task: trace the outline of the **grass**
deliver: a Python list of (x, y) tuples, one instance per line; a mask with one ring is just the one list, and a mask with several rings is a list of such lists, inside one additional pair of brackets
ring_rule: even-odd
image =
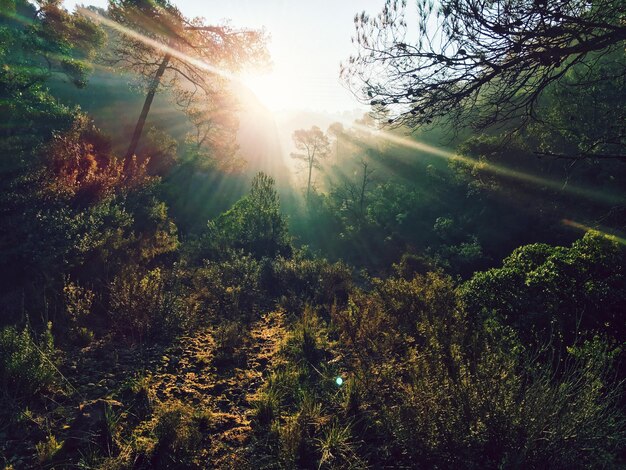
[(39, 464), (45, 464), (51, 461), (55, 455), (60, 449), (64, 442), (59, 442), (53, 434), (49, 434), (45, 441), (40, 442), (35, 445), (36, 453)]
[(358, 459), (352, 441), (352, 435), (350, 425), (341, 426), (338, 422), (334, 422), (331, 426), (326, 429), (322, 438), (317, 439), (317, 441), (321, 455), (319, 462), (319, 468), (330, 466), (336, 468), (352, 468)]

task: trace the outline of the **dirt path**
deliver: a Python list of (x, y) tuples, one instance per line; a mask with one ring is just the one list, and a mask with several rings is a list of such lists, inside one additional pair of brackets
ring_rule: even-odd
[(243, 346), (243, 352), (246, 359), (245, 364), (242, 368), (237, 368), (224, 377), (218, 377), (214, 389), (215, 404), (224, 417), (228, 417), (220, 432), (213, 440), (218, 447), (213, 454), (213, 462), (217, 467), (226, 468), (232, 468), (234, 462), (245, 448), (251, 436), (250, 422), (254, 404), (254, 397), (261, 386), (270, 366), (275, 359), (281, 342), (286, 333), (284, 314), (277, 312), (265, 314), (256, 322), (252, 324)]
[[(82, 406), (103, 400), (118, 399), (118, 392), (125, 381), (145, 377), (155, 406), (179, 402), (211, 415), (212, 425), (206, 436), (203, 455), (207, 462), (207, 468), (232, 468), (242, 461), (251, 437), (251, 423), (255, 396), (268, 373), (268, 368), (275, 364), (280, 344), (286, 333), (285, 316), (280, 311), (263, 314), (244, 331), (232, 361), (229, 355), (217, 365), (215, 360), (216, 346), (214, 326), (198, 329), (192, 335), (181, 337), (171, 346), (154, 345), (112, 350), (110, 343), (102, 342), (67, 357), (61, 367), (64, 378), (71, 387), (71, 393), (62, 395), (50, 407), (44, 423), (33, 423), (28, 434), (22, 434), (19, 441), (6, 442), (5, 450), (17, 457), (17, 468), (28, 467), (35, 454), (35, 443), (44, 441), (48, 431), (62, 442), (72, 434), (71, 425), (81, 413)], [(67, 455), (69, 459), (78, 458), (76, 453)], [(241, 467), (253, 467), (255, 465), (242, 463)], [(18, 454), (18, 449), (23, 449), (24, 456)]]
[(213, 360), (216, 345), (212, 330), (208, 329), (189, 337), (182, 337), (177, 345), (167, 350), (156, 370), (152, 380), (152, 387), (161, 402), (176, 399), (211, 411), (215, 420), (215, 431), (211, 438), (209, 453), (211, 464), (217, 467), (232, 468), (234, 459), (242, 452), (249, 440), (251, 428), (250, 423), (254, 396), (262, 384), (268, 368), (275, 359), (281, 341), (285, 334), (285, 321), (284, 314), (280, 312), (270, 312), (262, 315), (260, 319), (252, 323), (236, 356), (243, 358), (236, 367), (216, 367)]

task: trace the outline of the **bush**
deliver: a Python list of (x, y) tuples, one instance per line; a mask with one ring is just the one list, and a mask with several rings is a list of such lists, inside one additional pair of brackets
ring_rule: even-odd
[(95, 296), (94, 292), (66, 279), (63, 289), (63, 294), (66, 313), (68, 314), (70, 326), (70, 336), (74, 342), (82, 346), (85, 346), (92, 342), (94, 336), (93, 332), (86, 327), (80, 325), (85, 322), (90, 313)]
[(626, 423), (619, 404), (623, 389), (614, 382), (611, 361), (619, 354), (597, 339), (579, 348), (573, 348), (558, 365), (543, 364), (521, 344), (515, 331), (492, 318), (480, 324), (470, 323), (450, 280), (436, 273), (405, 280), (375, 281), (376, 290), (372, 293), (355, 295), (346, 311), (335, 311), (333, 320), (342, 339), (341, 348), (352, 375), (359, 377), (358, 408), (367, 409), (368, 413), (356, 414), (362, 428), (366, 429), (365, 444), (371, 450), (370, 465), (383, 467), (391, 464), (409, 467), (472, 468), (479, 462), (482, 468), (608, 468), (620, 466), (619, 453), (626, 441)]
[(281, 350), (282, 354), (295, 364), (301, 363), (307, 367), (311, 366), (316, 367), (325, 356), (325, 331), (321, 321), (310, 307), (306, 307), (301, 319), (297, 323), (293, 332), (287, 336)]
[(149, 338), (157, 338), (170, 337), (190, 327), (197, 320), (197, 305), (192, 301), (188, 301), (183, 288), (177, 282), (177, 278), (158, 268), (145, 272), (131, 267), (115, 278), (111, 286), (110, 297), (112, 326), (113, 330), (125, 337), (134, 341), (142, 342)]
[(573, 243), (571, 247), (555, 247), (543, 244), (536, 244), (519, 247), (503, 261), (503, 266), (478, 273), (461, 286), (461, 292), (469, 314), (473, 320), (480, 321), (491, 316), (515, 328), (525, 344), (559, 343), (563, 348), (569, 346), (583, 338), (598, 334), (605, 335), (619, 343), (626, 341), (626, 324), (623, 320), (623, 308), (626, 303), (626, 278), (623, 273), (626, 262), (626, 250), (616, 241), (595, 232), (588, 232), (583, 238)]
[(56, 371), (52, 362), (54, 358), (54, 349), (50, 323), (38, 342), (26, 327), (21, 332), (13, 327), (8, 327), (0, 331), (0, 386), (3, 394), (14, 399), (23, 399), (27, 400), (35, 397), (42, 392), (50, 389), (55, 385)]
[(207, 231), (201, 244), (200, 253), (213, 258), (219, 258), (225, 248), (241, 250), (257, 259), (267, 257), (272, 258), (278, 256), (290, 256), (292, 252), (291, 240), (289, 236), (285, 217), (280, 214), (280, 205), (273, 178), (261, 172), (252, 179), (250, 193), (234, 204), (232, 208), (222, 214), (215, 220), (209, 222)]
[(151, 420), (143, 422), (133, 433), (129, 452), (116, 459), (115, 466), (123, 468), (134, 468), (195, 469), (205, 468), (201, 459), (200, 452), (203, 445), (204, 436), (214, 422), (211, 414), (202, 410), (194, 410), (192, 407), (179, 402), (161, 404), (155, 411)]
[(166, 405), (157, 410), (157, 419), (154, 431), (157, 441), (152, 460), (156, 467), (162, 467), (166, 468), (186, 462), (190, 465), (202, 441), (202, 435), (200, 431), (192, 409), (182, 404)]
[(242, 324), (238, 322), (226, 320), (219, 325), (214, 334), (215, 348), (214, 363), (218, 366), (224, 365), (230, 363), (240, 365), (243, 359), (241, 348), (244, 342), (244, 329)]
[(194, 272), (193, 282), (196, 291), (205, 304), (208, 310), (221, 317), (234, 320), (242, 316), (249, 318), (255, 313), (262, 299), (259, 287), (259, 262), (251, 256), (240, 253), (231, 253), (228, 259), (219, 262), (205, 261), (204, 266)]
[(343, 262), (331, 263), (323, 259), (306, 259), (301, 253), (289, 259), (279, 258), (272, 262), (271, 268), (263, 271), (264, 275), (261, 279), (261, 284), (266, 290), (285, 297), (289, 303), (289, 310), (293, 312), (301, 311), (306, 304), (316, 305), (328, 313), (333, 304), (344, 306), (352, 289), (352, 275), (350, 270)]

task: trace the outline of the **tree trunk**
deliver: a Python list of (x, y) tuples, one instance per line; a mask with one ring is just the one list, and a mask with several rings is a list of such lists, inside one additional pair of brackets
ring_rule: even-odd
[(311, 183), (312, 170), (315, 160), (316, 147), (315, 145), (312, 152), (313, 153), (309, 155), (309, 171), (308, 175), (307, 194), (307, 204), (309, 200)]
[(364, 213), (365, 191), (366, 188), (368, 175), (367, 172), (368, 165), (365, 163), (363, 163), (363, 177), (360, 194), (360, 205), (359, 203), (361, 217), (363, 217)]
[(313, 166), (313, 162), (311, 159), (311, 161), (309, 164), (308, 180), (307, 191), (307, 203), (309, 200), (311, 183), (312, 168)]
[(166, 54), (163, 59), (153, 79), (149, 89), (140, 115), (133, 134), (130, 145), (126, 154), (124, 164), (124, 170), (128, 169), (131, 161), (136, 152), (137, 147), (143, 131), (150, 108), (162, 77), (171, 57), (170, 54)]

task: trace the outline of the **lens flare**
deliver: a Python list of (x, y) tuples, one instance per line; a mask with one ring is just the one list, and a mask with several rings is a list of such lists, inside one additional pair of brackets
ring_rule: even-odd
[(335, 384), (336, 382), (337, 386), (342, 386), (343, 384), (343, 378), (339, 376), (335, 380)]

